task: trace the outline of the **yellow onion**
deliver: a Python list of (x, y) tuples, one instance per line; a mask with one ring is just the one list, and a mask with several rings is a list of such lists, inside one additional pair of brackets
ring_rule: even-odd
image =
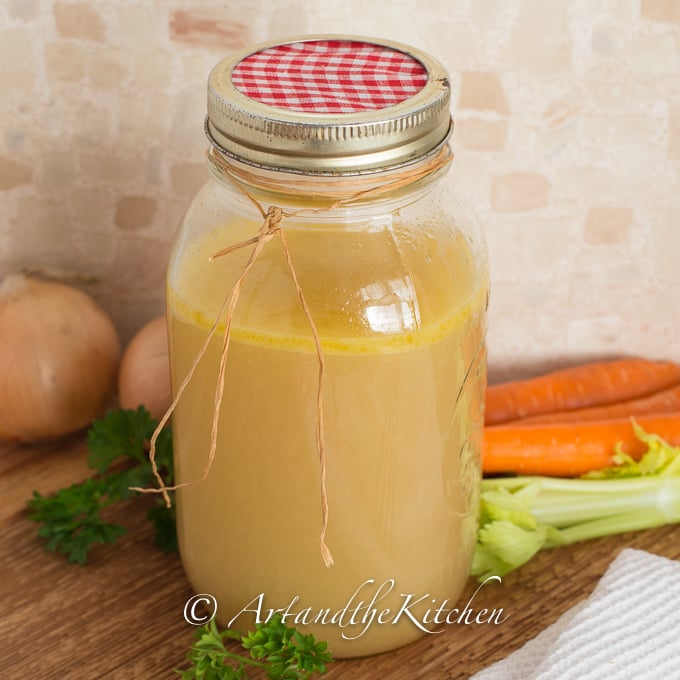
[(126, 349), (122, 359), (118, 382), (119, 399), (121, 407), (135, 409), (141, 405), (145, 406), (154, 418), (160, 419), (169, 407), (171, 400), (167, 331), (165, 317), (158, 317), (147, 323), (135, 336)]
[(88, 295), (69, 285), (20, 275), (9, 275), (0, 283), (0, 437), (27, 442), (56, 438), (79, 430), (104, 413), (113, 395), (121, 345), (111, 319)]

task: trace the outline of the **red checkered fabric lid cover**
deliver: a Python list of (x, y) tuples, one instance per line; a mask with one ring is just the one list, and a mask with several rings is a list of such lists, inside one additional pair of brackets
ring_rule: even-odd
[(231, 76), (234, 87), (250, 98), (264, 104), (293, 111), (327, 114), (346, 114), (381, 109), (398, 104), (419, 92), (427, 84), (428, 74), (426, 68), (412, 56), (386, 46), (351, 40), (313, 40), (277, 45), (249, 55), (236, 65)]

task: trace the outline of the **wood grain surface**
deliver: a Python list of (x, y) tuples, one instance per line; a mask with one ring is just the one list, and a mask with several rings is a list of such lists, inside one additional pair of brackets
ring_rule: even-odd
[[(23, 680), (168, 679), (176, 677), (172, 669), (186, 667), (185, 659), (195, 629), (183, 620), (183, 606), (192, 593), (177, 556), (162, 555), (152, 544), (143, 500), (132, 501), (115, 511), (114, 519), (130, 528), (126, 536), (113, 546), (96, 547), (86, 567), (68, 564), (62, 556), (46, 552), (36, 533), (36, 525), (28, 520), (24, 505), (34, 488), (45, 494), (88, 476), (84, 438), (77, 436), (59, 444), (30, 447), (3, 445), (0, 449), (0, 590), (2, 610), (0, 621), (0, 680)], [(453, 680), (465, 678), (516, 649), (554, 621), (571, 606), (588, 596), (612, 559), (625, 546), (635, 547), (673, 558), (680, 558), (680, 528), (672, 526), (661, 529), (624, 535), (543, 552), (518, 571), (504, 578), (502, 584), (486, 584), (474, 598), (474, 610), (503, 608), (506, 620), (499, 624), (455, 624), (396, 651), (374, 657), (334, 662), (325, 677), (330, 680), (411, 679)], [(466, 602), (478, 585), (471, 581), (464, 597)]]

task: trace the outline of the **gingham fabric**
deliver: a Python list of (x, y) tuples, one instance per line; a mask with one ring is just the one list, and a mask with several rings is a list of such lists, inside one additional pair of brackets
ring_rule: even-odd
[(421, 63), (407, 54), (382, 46), (364, 42), (333, 40), (317, 40), (275, 46), (250, 55), (237, 64), (232, 74), (232, 82), (237, 89), (250, 98), (268, 105), (289, 110), (328, 114), (344, 114), (381, 109), (401, 102), (417, 93), (427, 83), (427, 71)]

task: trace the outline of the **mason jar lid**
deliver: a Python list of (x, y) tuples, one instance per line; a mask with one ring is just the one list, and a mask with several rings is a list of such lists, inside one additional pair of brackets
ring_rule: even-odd
[(216, 65), (209, 75), (206, 132), (211, 143), (223, 154), (251, 165), (310, 174), (355, 174), (386, 169), (413, 162), (446, 144), (453, 126), (449, 111), (450, 87), (447, 72), (439, 62), (420, 50), (392, 41), (354, 36), (318, 35), (265, 43), (233, 54)]

